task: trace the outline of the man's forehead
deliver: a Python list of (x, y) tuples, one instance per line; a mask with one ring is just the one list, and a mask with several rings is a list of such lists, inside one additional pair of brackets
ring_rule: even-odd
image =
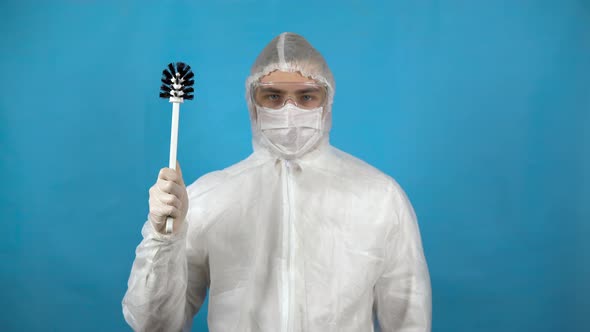
[(272, 82), (291, 82), (296, 83), (315, 82), (314, 80), (306, 77), (302, 75), (298, 72), (286, 72), (276, 70), (278, 71), (274, 71), (267, 75), (262, 77), (259, 81), (263, 83)]

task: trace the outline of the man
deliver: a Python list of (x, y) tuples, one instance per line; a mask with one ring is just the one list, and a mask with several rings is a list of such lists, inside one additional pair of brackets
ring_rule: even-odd
[[(431, 331), (431, 296), (430, 281), (415, 213), (403, 190), (394, 180), (367, 164), (329, 145), (334, 80), (325, 60), (303, 37), (292, 33), (283, 33), (271, 41), (258, 57), (246, 82), (247, 97), (252, 126), (254, 152), (246, 159), (226, 169), (205, 175), (186, 189), (180, 172), (164, 167), (150, 193), (150, 213), (142, 231), (144, 239), (138, 247), (123, 305), (124, 318), (136, 331), (188, 331), (209, 289), (208, 327), (210, 331), (288, 331), (373, 331), (375, 317), (382, 331)], [(175, 217), (173, 234), (165, 234), (164, 227), (167, 216)]]

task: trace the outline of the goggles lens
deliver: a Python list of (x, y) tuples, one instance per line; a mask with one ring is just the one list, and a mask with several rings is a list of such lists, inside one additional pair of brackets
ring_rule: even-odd
[(324, 106), (327, 98), (327, 89), (323, 84), (314, 83), (274, 82), (256, 83), (253, 89), (253, 99), (257, 106), (274, 109), (279, 109), (285, 105), (289, 100), (297, 106), (308, 110)]

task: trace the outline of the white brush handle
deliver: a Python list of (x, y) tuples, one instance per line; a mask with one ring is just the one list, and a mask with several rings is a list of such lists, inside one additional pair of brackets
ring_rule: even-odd
[[(173, 102), (172, 119), (171, 129), (170, 150), (169, 164), (169, 168), (176, 170), (177, 150), (178, 137), (178, 133), (179, 113), (180, 103), (176, 102)], [(173, 232), (173, 217), (167, 217), (165, 230), (168, 235)]]

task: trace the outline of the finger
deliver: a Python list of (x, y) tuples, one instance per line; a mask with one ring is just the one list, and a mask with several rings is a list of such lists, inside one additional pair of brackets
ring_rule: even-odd
[(182, 205), (181, 201), (175, 196), (170, 194), (165, 194), (158, 196), (158, 200), (160, 201), (162, 205), (170, 205), (180, 209)]
[(177, 159), (176, 164), (176, 166), (177, 172), (181, 182), (181, 184), (184, 184), (182, 170), (180, 166), (180, 164)]
[(150, 212), (148, 215), (148, 219), (152, 224), (160, 226), (164, 224), (165, 218), (157, 216)]
[(180, 211), (176, 208), (175, 207), (170, 205), (166, 205), (160, 209), (164, 216), (165, 215), (167, 217), (178, 218), (180, 214)]
[(179, 174), (174, 170), (170, 168), (162, 168), (159, 174), (158, 178), (161, 179), (175, 182), (181, 184), (181, 180)]
[(175, 207), (171, 205), (154, 205), (150, 210), (150, 214), (151, 214), (156, 217), (154, 218), (160, 220), (164, 220), (168, 217), (176, 217), (180, 215), (180, 211)]
[(159, 223), (163, 222), (167, 216), (168, 215), (164, 213), (164, 208), (163, 206), (159, 206), (153, 205), (155, 206), (150, 207), (149, 216), (150, 214), (151, 218)]
[(156, 215), (160, 215), (158, 214), (161, 209), (167, 205), (167, 204), (163, 202), (159, 199), (157, 195), (155, 196), (150, 197), (149, 202), (149, 207), (150, 213), (154, 213)]
[(184, 189), (184, 187), (174, 182), (165, 180), (159, 180), (156, 184), (160, 192), (166, 194), (170, 194), (174, 195), (178, 198), (180, 199), (183, 195)]

